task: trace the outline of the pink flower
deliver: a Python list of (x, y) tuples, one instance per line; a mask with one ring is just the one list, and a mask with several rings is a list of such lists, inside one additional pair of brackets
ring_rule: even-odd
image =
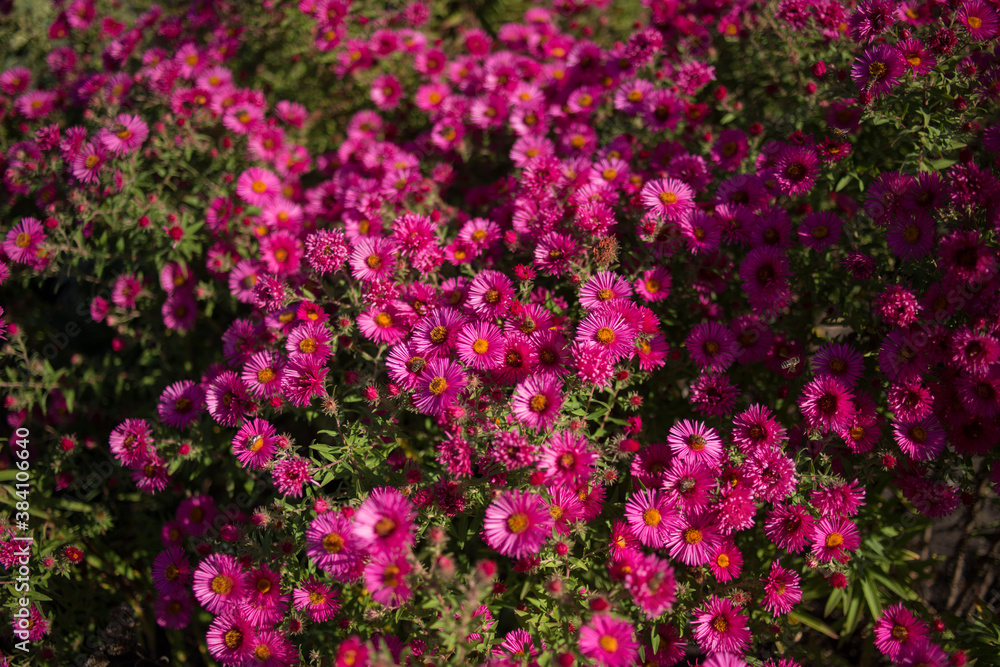
[(718, 526), (712, 514), (708, 511), (689, 516), (677, 515), (672, 518), (664, 535), (665, 543), (671, 557), (689, 566), (699, 566), (710, 562), (711, 554), (719, 537)]
[(842, 381), (828, 375), (822, 375), (811, 381), (805, 386), (799, 399), (799, 406), (809, 427), (826, 432), (832, 430), (838, 431), (849, 426), (856, 412), (853, 401), (854, 395)]
[(691, 420), (684, 420), (672, 426), (668, 433), (667, 443), (678, 458), (687, 461), (699, 461), (711, 468), (715, 467), (723, 452), (722, 443), (715, 430), (707, 426), (703, 423)]
[(316, 517), (310, 524), (305, 535), (306, 553), (319, 569), (340, 580), (347, 580), (349, 574), (362, 559), (364, 552), (360, 542), (354, 533), (352, 522), (338, 511), (329, 511)]
[(412, 545), (414, 527), (413, 520), (415, 516), (411, 503), (394, 487), (381, 487), (374, 490), (358, 509), (354, 519), (353, 531), (360, 545), (373, 553), (382, 554), (398, 553)]
[(24, 217), (6, 234), (3, 245), (3, 251), (14, 262), (25, 264), (33, 264), (42, 251), (41, 246), (46, 237), (42, 224), (39, 220), (29, 217)]
[(274, 198), (281, 194), (281, 185), (277, 176), (270, 171), (257, 167), (253, 167), (243, 172), (238, 178), (236, 192), (239, 197), (251, 205), (263, 208)]
[(749, 647), (752, 634), (748, 628), (746, 616), (741, 613), (742, 608), (735, 605), (729, 600), (711, 594), (701, 607), (693, 612), (694, 618), (692, 622), (695, 638), (700, 648), (707, 653), (724, 652), (744, 653)]
[(685, 219), (694, 208), (694, 191), (683, 181), (668, 178), (651, 181), (643, 186), (640, 195), (643, 203), (647, 210), (670, 221), (679, 222)]
[(610, 667), (627, 667), (633, 664), (638, 655), (638, 644), (635, 639), (633, 626), (626, 621), (602, 614), (598, 614), (593, 617), (589, 623), (580, 629), (579, 644), (581, 653), (598, 664)]
[(667, 497), (654, 490), (642, 490), (630, 497), (625, 506), (625, 517), (632, 532), (641, 543), (647, 546), (658, 548), (666, 544), (671, 525), (671, 521), (676, 512), (668, 502)]
[(765, 580), (763, 607), (774, 614), (779, 615), (788, 613), (797, 604), (802, 600), (802, 591), (800, 585), (800, 576), (793, 571), (782, 567), (776, 561), (772, 561), (769, 574)]
[(98, 134), (98, 138), (107, 150), (115, 155), (123, 155), (134, 152), (141, 146), (148, 136), (148, 126), (138, 115), (120, 114), (115, 118), (115, 124), (109, 129), (104, 129)]
[(412, 568), (405, 552), (393, 553), (384, 552), (375, 555), (365, 568), (364, 572), (365, 584), (374, 601), (389, 607), (396, 607), (405, 602), (413, 595), (406, 578)]
[(856, 551), (861, 543), (860, 533), (854, 523), (843, 517), (821, 518), (814, 528), (812, 538), (813, 543), (812, 551), (821, 562), (828, 562), (835, 559), (841, 559), (847, 551)]
[(437, 416), (443, 414), (452, 404), (468, 383), (467, 377), (461, 366), (445, 359), (438, 359), (429, 363), (426, 369), (418, 378), (416, 392), (413, 398), (414, 404), (422, 413)]
[(553, 520), (543, 499), (535, 494), (518, 490), (503, 493), (486, 509), (483, 536), (489, 546), (504, 555), (516, 558), (537, 554), (551, 533)]
[(247, 591), (246, 575), (235, 558), (224, 554), (212, 554), (202, 561), (194, 572), (193, 583), (193, 590), (195, 597), (209, 613), (217, 615), (234, 608), (244, 597)]
[(542, 452), (538, 465), (539, 469), (546, 474), (546, 481), (550, 484), (563, 484), (569, 486), (573, 486), (586, 482), (591, 472), (593, 463), (598, 457), (597, 453), (593, 451), (588, 440), (584, 437), (579, 437), (568, 431), (560, 431), (552, 436), (547, 442)]
[(550, 376), (532, 376), (523, 381), (516, 387), (511, 402), (511, 410), (515, 419), (520, 423), (537, 431), (549, 429), (554, 425), (559, 416), (562, 400), (559, 380)]
[(676, 591), (676, 581), (673, 570), (667, 562), (652, 554), (637, 556), (632, 565), (632, 570), (625, 575), (625, 587), (633, 597), (634, 601), (650, 619), (656, 618), (672, 608)]
[(880, 651), (891, 659), (896, 660), (903, 649), (914, 645), (927, 638), (928, 632), (926, 625), (905, 608), (902, 603), (897, 603), (886, 608), (874, 626), (875, 645)]

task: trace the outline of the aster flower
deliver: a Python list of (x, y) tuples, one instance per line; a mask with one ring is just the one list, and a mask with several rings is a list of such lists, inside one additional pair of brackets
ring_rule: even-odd
[(816, 520), (808, 512), (805, 506), (796, 504), (797, 505), (776, 505), (769, 514), (765, 522), (765, 535), (776, 545), (780, 548), (793, 553), (798, 553), (802, 551), (811, 539), (815, 529)]
[(923, 638), (904, 644), (899, 652), (896, 664), (900, 667), (949, 667), (955, 664), (955, 660), (943, 649), (928, 638)]
[(752, 634), (747, 625), (747, 618), (741, 613), (742, 609), (728, 600), (710, 594), (701, 607), (693, 612), (694, 618), (692, 622), (695, 638), (700, 648), (707, 653), (724, 652), (744, 653), (749, 647)]
[(814, 373), (818, 376), (826, 374), (839, 380), (848, 387), (855, 387), (864, 369), (862, 355), (849, 344), (837, 343), (829, 343), (821, 348), (812, 359), (811, 366)]
[(765, 582), (763, 607), (775, 615), (787, 614), (797, 604), (802, 601), (802, 593), (799, 575), (793, 571), (780, 566), (777, 561), (772, 561), (770, 570), (767, 578), (761, 580)]
[(314, 622), (320, 623), (330, 619), (340, 608), (336, 593), (327, 585), (310, 576), (297, 588), (293, 592), (293, 603), (296, 609), (305, 611)]
[(614, 306), (610, 306), (607, 311), (599, 311), (591, 313), (581, 321), (577, 331), (577, 340), (601, 348), (612, 362), (625, 358), (631, 354), (635, 338), (635, 331), (621, 316), (614, 312)]
[(361, 313), (357, 319), (358, 328), (364, 336), (378, 344), (395, 344), (407, 335), (406, 319), (396, 306), (391, 304), (381, 308), (372, 308)]
[(109, 440), (110, 452), (125, 466), (131, 468), (139, 468), (152, 453), (151, 425), (145, 420), (137, 419), (128, 419), (117, 426), (110, 435)]
[(319, 569), (340, 580), (345, 580), (363, 556), (364, 552), (360, 542), (354, 533), (352, 521), (337, 511), (329, 511), (318, 516), (310, 523), (305, 535), (306, 553)]
[(821, 518), (815, 526), (812, 537), (812, 552), (822, 562), (828, 562), (834, 559), (840, 559), (848, 551), (856, 551), (861, 543), (860, 533), (854, 523), (843, 517)]
[(365, 568), (364, 573), (366, 587), (374, 601), (388, 607), (397, 607), (413, 596), (406, 577), (412, 569), (406, 552), (393, 553), (389, 552), (383, 552), (375, 555)]
[(671, 276), (668, 270), (664, 267), (659, 266), (647, 270), (635, 281), (635, 290), (646, 302), (654, 302), (662, 300), (669, 296), (672, 284)]
[(154, 559), (152, 567), (152, 576), (154, 584), (158, 592), (163, 595), (181, 595), (186, 591), (192, 575), (190, 564), (183, 550), (177, 546), (170, 546), (159, 554)]
[(717, 322), (705, 322), (695, 326), (687, 338), (685, 344), (694, 361), (703, 370), (709, 370), (719, 372), (725, 371), (735, 359), (737, 347), (735, 336), (727, 327)]
[(781, 453), (777, 447), (760, 447), (751, 452), (744, 464), (744, 470), (748, 481), (752, 486), (756, 497), (767, 502), (776, 502), (787, 497), (795, 492), (797, 479), (794, 461)]
[(394, 487), (379, 487), (372, 492), (359, 508), (354, 518), (353, 531), (360, 545), (375, 554), (385, 554), (397, 553), (412, 545), (414, 527), (413, 520), (415, 516), (411, 503)]
[(797, 196), (806, 194), (812, 190), (819, 172), (819, 159), (814, 148), (810, 146), (793, 146), (784, 146), (775, 158), (772, 172), (777, 184), (778, 191), (789, 196)]
[(165, 595), (156, 599), (153, 604), (153, 609), (157, 624), (164, 628), (177, 630), (185, 628), (190, 622), (194, 606), (192, 596), (186, 592), (179, 595)]
[(912, 72), (914, 76), (921, 76), (926, 74), (933, 70), (936, 65), (936, 57), (926, 49), (921, 41), (917, 39), (912, 38), (897, 42), (895, 46), (902, 56), (905, 62), (906, 67)]
[(631, 569), (625, 576), (625, 586), (631, 595), (634, 603), (651, 619), (656, 618), (671, 609), (676, 595), (676, 580), (673, 570), (666, 561), (652, 554), (636, 556)]
[(109, 129), (104, 129), (98, 134), (98, 138), (107, 150), (114, 155), (123, 155), (134, 152), (141, 146), (148, 136), (148, 126), (138, 115), (120, 114), (115, 119), (115, 124)]
[(871, 42), (880, 34), (887, 30), (896, 20), (897, 7), (898, 3), (891, 0), (862, 0), (855, 11), (851, 14), (848, 20), (848, 25), (851, 36), (857, 42)]
[(810, 213), (804, 217), (798, 228), (798, 237), (803, 245), (817, 252), (821, 252), (833, 246), (838, 242), (842, 229), (842, 222), (836, 215), (828, 211)]
[(822, 431), (839, 430), (848, 426), (856, 411), (853, 401), (854, 395), (842, 381), (824, 374), (809, 382), (805, 387), (799, 399), (799, 406), (802, 411), (808, 426)]
[(211, 381), (205, 393), (205, 401), (208, 412), (220, 425), (230, 427), (236, 426), (245, 413), (249, 403), (249, 396), (246, 386), (237, 374), (231, 371), (223, 371)]
[(688, 515), (682, 514), (673, 516), (664, 537), (666, 546), (671, 557), (689, 566), (700, 566), (710, 562), (711, 554), (719, 537), (717, 524), (713, 513), (707, 511)]
[(263, 469), (269, 464), (277, 448), (276, 439), (276, 430), (269, 422), (256, 418), (252, 418), (242, 426), (232, 442), (233, 452), (244, 468)]
[(685, 513), (695, 514), (706, 509), (710, 501), (710, 494), (716, 489), (717, 479), (713, 471), (699, 461), (675, 459), (670, 465), (663, 477), (660, 487), (667, 493), (669, 498), (675, 501)]
[(738, 387), (732, 384), (727, 374), (721, 374), (703, 373), (691, 383), (689, 400), (702, 415), (709, 416), (718, 416), (727, 415), (731, 413), (740, 395)]
[(751, 307), (759, 313), (766, 316), (775, 314), (790, 301), (790, 293), (787, 279), (791, 272), (787, 258), (780, 249), (768, 246), (756, 248), (750, 251), (740, 266), (739, 274), (744, 292), (748, 295)]
[(710, 467), (714, 468), (722, 454), (722, 443), (714, 429), (707, 427), (704, 423), (690, 420), (683, 420), (672, 426), (668, 433), (667, 442), (673, 452), (680, 460), (701, 462)]
[(743, 557), (731, 537), (722, 537), (717, 542), (715, 548), (710, 551), (708, 565), (714, 577), (721, 583), (725, 583), (739, 577), (743, 563)]
[(625, 504), (625, 517), (631, 531), (640, 542), (647, 546), (658, 548), (666, 545), (668, 534), (672, 526), (671, 521), (676, 512), (665, 495), (653, 490), (644, 490), (632, 495)]
[(998, 24), (998, 15), (992, 6), (983, 0), (966, 0), (957, 10), (956, 17), (961, 24), (968, 30), (970, 38), (976, 41), (986, 41), (996, 36)]
[(503, 555), (518, 558), (537, 554), (551, 533), (553, 522), (543, 499), (535, 494), (518, 490), (504, 492), (486, 509), (484, 523), (484, 539), (489, 546)]
[(206, 635), (207, 647), (211, 655), (225, 665), (243, 665), (250, 656), (256, 640), (256, 633), (248, 619), (231, 611), (215, 618), (211, 624)]
[(594, 461), (599, 457), (593, 450), (585, 437), (579, 437), (568, 431), (559, 431), (550, 437), (541, 453), (538, 465), (539, 469), (546, 474), (546, 479), (549, 484), (563, 484), (571, 486), (586, 482), (590, 475)]
[(436, 416), (444, 413), (453, 403), (468, 383), (467, 377), (461, 366), (444, 359), (437, 359), (429, 363), (426, 369), (418, 379), (415, 393), (413, 398), (414, 404), (420, 412)]
[(192, 381), (186, 380), (174, 383), (166, 388), (160, 396), (158, 406), (158, 413), (162, 422), (174, 428), (182, 429), (196, 420), (203, 408), (204, 401), (201, 388)]
[(935, 458), (943, 451), (946, 444), (944, 430), (935, 416), (929, 415), (913, 422), (899, 421), (893, 425), (895, 440), (902, 450), (915, 461), (928, 461)]
[(247, 578), (235, 557), (222, 554), (212, 554), (199, 564), (193, 575), (193, 591), (196, 599), (209, 612), (217, 615), (229, 610), (233, 610), (244, 597), (247, 591)]
[(865, 50), (852, 67), (852, 77), (859, 89), (870, 93), (874, 99), (882, 97), (890, 93), (906, 70), (906, 62), (898, 50), (888, 45), (879, 45)]
[(269, 627), (281, 620), (287, 610), (288, 595), (281, 592), (281, 575), (265, 566), (259, 566), (247, 574), (247, 594), (237, 607), (237, 613), (247, 618), (255, 628), (260, 629)]
[(390, 239), (379, 237), (369, 237), (357, 241), (349, 259), (353, 277), (368, 283), (390, 277), (396, 268), (396, 250), (394, 242)]
[(510, 301), (514, 295), (513, 282), (502, 273), (491, 270), (486, 270), (481, 272), (473, 279), (468, 292), (468, 305), (482, 318), (493, 318), (502, 316), (505, 312)]
[(533, 376), (519, 383), (514, 392), (511, 402), (511, 411), (515, 419), (520, 423), (537, 431), (551, 428), (559, 417), (559, 412), (562, 405), (562, 398), (559, 381), (551, 376)]
[(638, 643), (634, 640), (634, 628), (626, 621), (602, 614), (592, 616), (591, 621), (580, 629), (579, 644), (581, 653), (599, 664), (611, 667), (626, 667), (633, 664), (638, 655)]
[(674, 179), (661, 179), (647, 182), (639, 193), (643, 204), (647, 210), (668, 220), (678, 222), (686, 218), (694, 208), (694, 191), (684, 182)]
[(284, 364), (281, 358), (273, 352), (265, 350), (254, 354), (244, 365), (241, 377), (252, 395), (258, 398), (270, 398), (280, 392)]
[(29, 217), (24, 217), (6, 234), (3, 245), (3, 250), (9, 259), (16, 263), (31, 264), (36, 261), (46, 237), (42, 223), (37, 219)]
[(896, 603), (883, 610), (882, 614), (876, 622), (874, 627), (875, 645), (881, 652), (892, 660), (896, 660), (904, 649), (920, 642), (928, 638), (928, 631), (926, 625), (905, 608), (902, 603)]
[(590, 278), (581, 288), (579, 296), (580, 304), (588, 310), (603, 304), (611, 303), (619, 299), (629, 299), (632, 295), (632, 288), (625, 279), (611, 271), (600, 271)]
[(251, 206), (264, 207), (274, 198), (281, 194), (281, 185), (279, 179), (270, 171), (257, 167), (252, 167), (241, 174), (237, 180), (236, 194)]

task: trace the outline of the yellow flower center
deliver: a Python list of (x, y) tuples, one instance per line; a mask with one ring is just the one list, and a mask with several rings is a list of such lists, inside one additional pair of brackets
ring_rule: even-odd
[(695, 545), (699, 543), (703, 540), (703, 534), (699, 529), (693, 528), (687, 528), (683, 534), (683, 538), (688, 545)]
[(376, 524), (374, 529), (377, 535), (384, 538), (389, 536), (396, 530), (396, 523), (390, 517), (382, 517)]
[(489, 344), (487, 340), (481, 338), (476, 340), (475, 340), (472, 346), (473, 351), (477, 354), (485, 354), (489, 348)]
[(613, 637), (609, 635), (604, 635), (599, 639), (598, 643), (602, 649), (608, 652), (616, 652), (618, 649), (618, 641)]
[(18, 234), (15, 240), (15, 246), (22, 249), (30, 246), (31, 236), (27, 233), (21, 232), (23, 233)]
[(839, 547), (844, 543), (844, 539), (841, 533), (837, 532), (833, 532), (826, 537), (825, 541), (826, 547), (831, 548)]
[(663, 192), (659, 194), (659, 199), (663, 204), (668, 205), (672, 205), (678, 201), (678, 197), (675, 193), (671, 192)]
[(235, 584), (234, 580), (230, 577), (225, 575), (216, 575), (211, 582), (211, 589), (216, 593), (222, 595), (227, 595), (232, 592)]
[(537, 394), (530, 401), (530, 409), (536, 413), (541, 413), (548, 407), (548, 401), (547, 397), (541, 394)]
[(649, 508), (643, 512), (643, 520), (646, 525), (651, 526), (656, 526), (660, 524), (662, 519), (660, 512), (654, 508)]
[(344, 538), (339, 533), (330, 533), (323, 537), (322, 546), (327, 553), (336, 554), (341, 552), (345, 544)]
[(240, 630), (233, 628), (228, 631), (224, 636), (224, 642), (229, 649), (234, 650), (239, 647), (243, 639), (243, 634)]
[(267, 186), (265, 182), (259, 180), (255, 180), (252, 184), (251, 188), (254, 193), (259, 194), (263, 194), (267, 190)]
[(507, 524), (510, 531), (516, 534), (524, 533), (529, 528), (529, 519), (526, 514), (518, 512), (511, 515), (507, 520)]
[(377, 315), (374, 319), (375, 324), (381, 328), (388, 328), (392, 323), (392, 319), (390, 315), (384, 312)]
[(448, 384), (445, 378), (440, 376), (432, 379), (428, 388), (433, 395), (438, 396), (444, 393), (448, 389)]

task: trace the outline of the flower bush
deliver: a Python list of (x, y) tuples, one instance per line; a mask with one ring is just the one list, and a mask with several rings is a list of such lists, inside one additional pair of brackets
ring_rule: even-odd
[(316, 665), (461, 664), (769, 666), (994, 664), (1000, 633), (997, 610), (1000, 402), (1000, 234), (998, 6), (994, 1), (792, 0), (594, 0), (374, 3), (327, 0), (167, 3), (58, 0), (51, 5), (0, 3), (0, 138), (4, 223), (0, 273), (3, 408), (10, 434), (0, 454), (6, 522), (0, 548), (10, 626), (0, 641), (6, 664), (128, 664)]

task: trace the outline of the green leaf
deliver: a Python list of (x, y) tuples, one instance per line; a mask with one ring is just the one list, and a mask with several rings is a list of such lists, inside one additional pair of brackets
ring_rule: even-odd
[(845, 622), (844, 632), (848, 634), (852, 634), (857, 626), (861, 604), (861, 599), (855, 595), (850, 603)]
[(788, 620), (792, 623), (799, 622), (833, 639), (839, 639), (839, 635), (828, 625), (819, 619), (803, 611), (796, 611), (787, 614)]
[(878, 618), (882, 612), (881, 604), (877, 590), (870, 578), (866, 577), (860, 582), (867, 605), (873, 619)]

